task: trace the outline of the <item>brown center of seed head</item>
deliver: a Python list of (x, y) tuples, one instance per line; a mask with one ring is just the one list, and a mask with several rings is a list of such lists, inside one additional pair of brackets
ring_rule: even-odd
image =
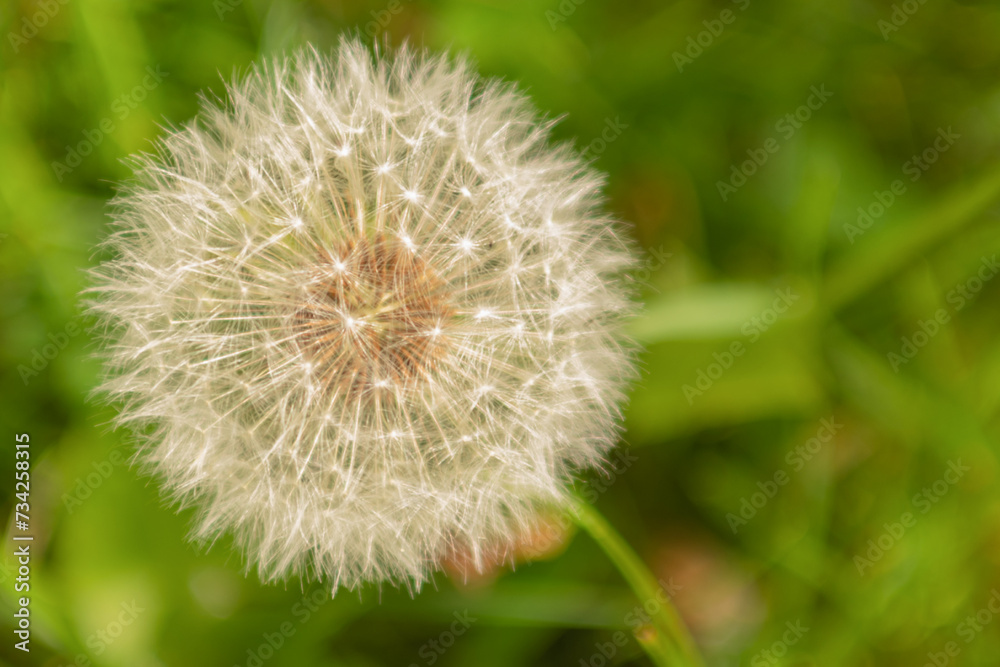
[(312, 366), (312, 371), (328, 392), (336, 393), (348, 399), (392, 395), (396, 389), (409, 387), (430, 371), (446, 351), (446, 330), (453, 313), (446, 285), (429, 265), (401, 242), (381, 235), (344, 241), (324, 253), (317, 269), (317, 278), (304, 303), (294, 315), (292, 324), (296, 340)]

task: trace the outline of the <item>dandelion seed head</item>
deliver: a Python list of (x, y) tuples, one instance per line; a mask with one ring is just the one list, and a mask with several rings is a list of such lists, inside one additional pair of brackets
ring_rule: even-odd
[(155, 153), (134, 158), (135, 178), (123, 187), (114, 207), (114, 230), (106, 243), (114, 258), (94, 269), (90, 306), (106, 323), (106, 377), (100, 391), (121, 406), (116, 422), (140, 434), (139, 457), (181, 505), (200, 508), (194, 538), (209, 542), (229, 532), (263, 579), (324, 578), (335, 588), (390, 580), (418, 588), (454, 552), (479, 555), (509, 548), (547, 503), (560, 501), (575, 470), (601, 464), (618, 437), (625, 392), (634, 375), (634, 348), (621, 331), (634, 309), (622, 274), (633, 266), (632, 253), (615, 220), (602, 213), (601, 177), (568, 147), (549, 143), (550, 123), (512, 86), (480, 79), (466, 62), (404, 49), (374, 55), (357, 41), (346, 41), (331, 56), (308, 50), (263, 64), (230, 85), (225, 106), (206, 101), (195, 121), (164, 136)]

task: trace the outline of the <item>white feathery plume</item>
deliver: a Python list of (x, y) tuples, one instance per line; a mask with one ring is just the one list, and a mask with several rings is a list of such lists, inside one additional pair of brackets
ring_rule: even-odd
[(603, 180), (570, 147), (549, 145), (550, 123), (540, 118), (526, 98), (509, 85), (480, 79), (466, 63), (407, 49), (375, 55), (351, 39), (329, 57), (310, 49), (260, 66), (229, 86), (227, 103), (204, 102), (199, 118), (162, 138), (155, 154), (135, 157), (136, 175), (114, 202), (114, 231), (106, 243), (115, 257), (95, 269), (90, 305), (106, 326), (106, 378), (99, 390), (122, 407), (116, 424), (134, 429), (140, 440), (138, 456), (181, 504), (202, 509), (194, 538), (208, 541), (230, 531), (265, 581), (297, 575), (353, 588), (366, 581), (404, 582), (418, 588), (449, 553), (462, 549), (478, 567), (485, 551), (510, 544), (546, 503), (559, 502), (575, 469), (600, 465), (620, 430), (620, 407), (635, 370), (633, 349), (621, 328), (634, 311), (624, 273), (634, 260), (617, 222), (601, 212)]

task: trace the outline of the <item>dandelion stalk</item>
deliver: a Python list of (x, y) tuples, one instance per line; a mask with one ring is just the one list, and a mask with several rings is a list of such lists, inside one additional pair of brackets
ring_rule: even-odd
[[(576, 497), (571, 497), (569, 501), (570, 513), (577, 524), (590, 535), (610, 559), (640, 601), (655, 600), (661, 601), (656, 581), (643, 562), (622, 537), (600, 513), (589, 504)], [(693, 640), (682, 619), (670, 601), (659, 605), (657, 613), (650, 615), (654, 625), (652, 634), (639, 634), (640, 643), (659, 667), (700, 667), (704, 665)]]

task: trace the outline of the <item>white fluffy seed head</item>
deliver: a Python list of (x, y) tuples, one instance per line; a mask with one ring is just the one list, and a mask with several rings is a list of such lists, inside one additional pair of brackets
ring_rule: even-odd
[(122, 406), (117, 422), (140, 433), (140, 457), (180, 503), (202, 509), (194, 537), (206, 541), (231, 532), (266, 581), (294, 575), (327, 578), (334, 588), (389, 580), (419, 587), (443, 558), (458, 550), (478, 566), (481, 554), (509, 544), (531, 524), (541, 505), (559, 500), (574, 469), (599, 464), (618, 436), (621, 404), (634, 371), (632, 345), (622, 337), (622, 324), (634, 311), (623, 273), (634, 260), (617, 222), (600, 212), (602, 179), (568, 147), (548, 145), (549, 129), (524, 96), (509, 86), (479, 79), (467, 64), (404, 49), (374, 56), (359, 42), (347, 41), (331, 57), (309, 50), (261, 66), (229, 86), (225, 105), (206, 102), (197, 121), (162, 138), (156, 154), (135, 158), (136, 177), (116, 199), (110, 260), (94, 270), (91, 306), (107, 325), (107, 377), (100, 390)]

